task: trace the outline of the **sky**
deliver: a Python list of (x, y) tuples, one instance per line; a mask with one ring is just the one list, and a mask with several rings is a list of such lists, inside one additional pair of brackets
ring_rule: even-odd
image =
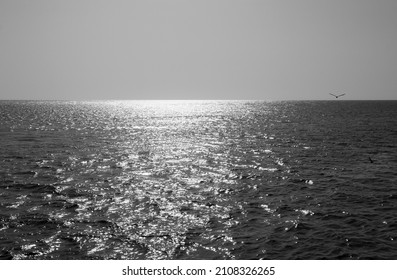
[(397, 99), (397, 1), (391, 0), (149, 0), (0, 0), (0, 99), (49, 99), (54, 100), (151, 99), (294, 100), (326, 100), (334, 98), (327, 93), (346, 93), (343, 99), (356, 100)]

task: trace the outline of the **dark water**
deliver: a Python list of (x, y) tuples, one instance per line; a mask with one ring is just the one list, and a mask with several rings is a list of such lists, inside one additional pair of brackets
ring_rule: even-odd
[(56, 102), (0, 101), (0, 258), (5, 259), (397, 259), (397, 101), (254, 102), (203, 101), (199, 102)]

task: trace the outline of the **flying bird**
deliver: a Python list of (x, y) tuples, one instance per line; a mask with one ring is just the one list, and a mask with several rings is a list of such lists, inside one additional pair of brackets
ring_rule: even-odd
[(341, 94), (337, 95), (330, 93), (328, 93), (336, 98), (338, 98), (345, 95), (346, 94)]

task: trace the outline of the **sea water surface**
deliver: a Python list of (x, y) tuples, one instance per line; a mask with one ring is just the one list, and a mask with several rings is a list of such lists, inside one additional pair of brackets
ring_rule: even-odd
[(126, 101), (71, 102), (63, 101), (0, 101), (0, 259), (397, 259), (397, 101), (340, 101), (267, 102), (261, 101)]

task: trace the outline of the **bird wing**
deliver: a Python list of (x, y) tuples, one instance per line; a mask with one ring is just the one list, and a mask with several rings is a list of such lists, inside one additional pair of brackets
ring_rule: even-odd
[(341, 94), (339, 95), (338, 96), (338, 97), (343, 96), (346, 94)]
[(337, 95), (330, 93), (329, 94), (335, 97), (337, 97)]

